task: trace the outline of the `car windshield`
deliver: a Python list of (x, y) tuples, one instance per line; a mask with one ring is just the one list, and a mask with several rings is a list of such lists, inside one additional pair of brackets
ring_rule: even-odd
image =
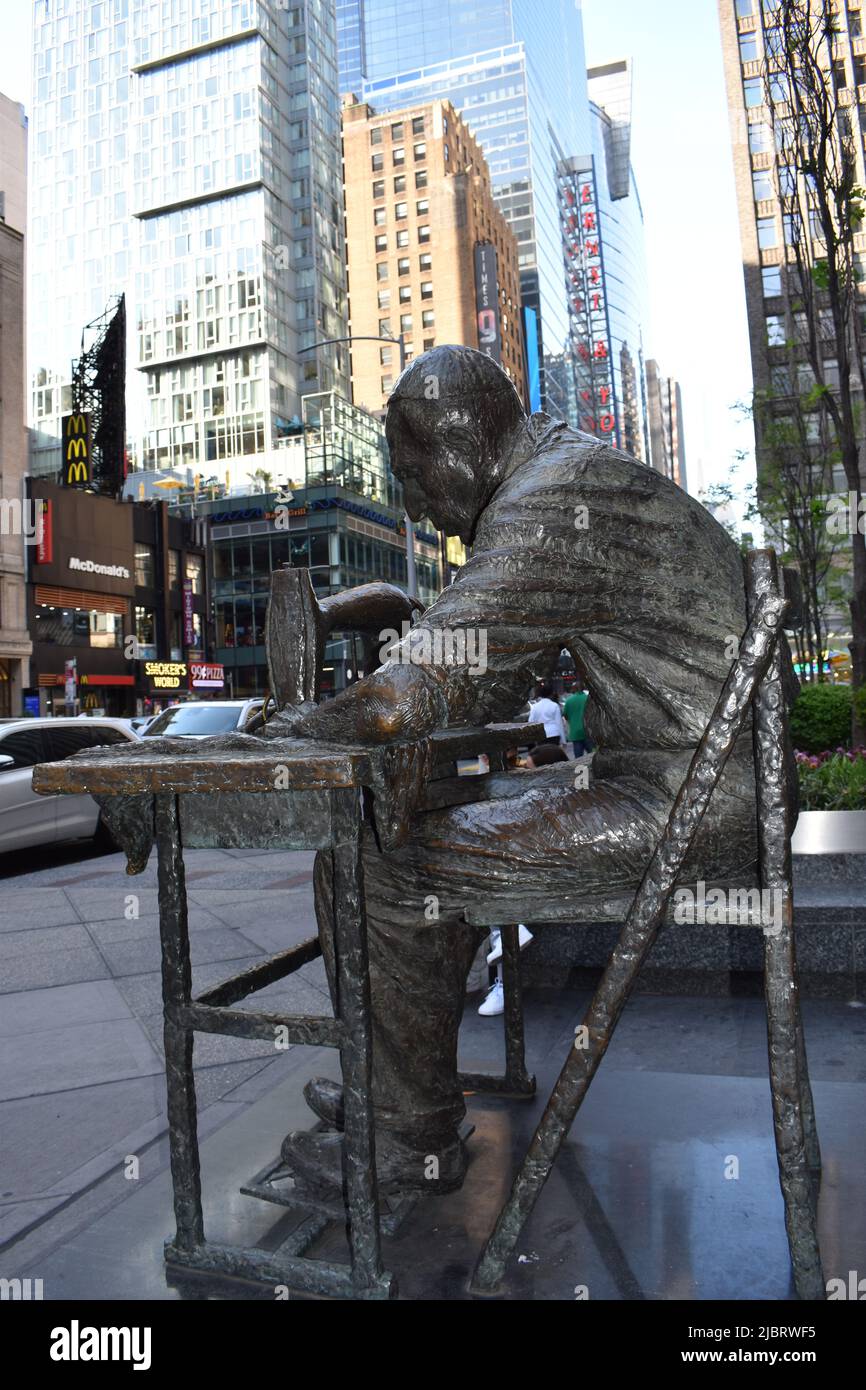
[(238, 706), (188, 704), (176, 706), (162, 712), (152, 721), (144, 732), (145, 737), (165, 735), (172, 736), (195, 736), (210, 735), (235, 730), (241, 710)]

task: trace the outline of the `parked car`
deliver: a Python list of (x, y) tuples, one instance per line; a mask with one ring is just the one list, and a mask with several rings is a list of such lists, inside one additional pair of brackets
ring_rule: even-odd
[(0, 724), (0, 853), (89, 836), (109, 849), (114, 846), (102, 822), (98, 805), (88, 794), (39, 796), (32, 788), (32, 771), (35, 764), (60, 761), (82, 750), (99, 746), (139, 741), (137, 737), (121, 719), (101, 718), (27, 718)]
[(259, 699), (215, 701), (192, 701), (172, 706), (155, 716), (143, 733), (143, 737), (178, 737), (201, 738), (217, 734), (243, 730), (249, 719), (261, 709), (264, 701)]
[(126, 721), (132, 729), (141, 737), (150, 723), (158, 715), (150, 714), (135, 716)]

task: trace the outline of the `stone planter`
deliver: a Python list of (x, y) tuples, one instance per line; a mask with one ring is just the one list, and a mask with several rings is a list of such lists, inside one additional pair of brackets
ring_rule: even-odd
[[(792, 842), (792, 851), (795, 856), (840, 855), (866, 856), (866, 810), (854, 811), (801, 811)], [(863, 859), (858, 870), (862, 873)]]

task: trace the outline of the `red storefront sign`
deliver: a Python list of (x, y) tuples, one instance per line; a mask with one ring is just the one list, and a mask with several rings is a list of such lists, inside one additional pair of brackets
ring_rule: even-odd
[(53, 504), (51, 500), (37, 497), (35, 504), (37, 511), (37, 531), (36, 564), (51, 564), (53, 560)]
[(190, 688), (195, 690), (206, 689), (222, 689), (225, 683), (224, 676), (224, 668), (223, 664), (189, 661), (189, 678)]

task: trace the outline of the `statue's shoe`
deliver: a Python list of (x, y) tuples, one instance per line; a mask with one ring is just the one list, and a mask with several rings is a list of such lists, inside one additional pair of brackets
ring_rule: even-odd
[(333, 1128), (342, 1131), (344, 1127), (343, 1085), (325, 1078), (313, 1078), (305, 1085), (303, 1093), (308, 1105), (317, 1117)]
[[(379, 1133), (376, 1142), (376, 1162), (379, 1191), (382, 1195), (409, 1194), (440, 1195), (457, 1190), (462, 1186), (467, 1166), (467, 1159), (463, 1142), (457, 1139), (440, 1151), (421, 1152), (413, 1149), (386, 1133)], [(288, 1134), (281, 1147), (281, 1158), (297, 1180), (317, 1193), (333, 1197), (343, 1191), (342, 1137), (335, 1133), (313, 1134), (303, 1130)]]

